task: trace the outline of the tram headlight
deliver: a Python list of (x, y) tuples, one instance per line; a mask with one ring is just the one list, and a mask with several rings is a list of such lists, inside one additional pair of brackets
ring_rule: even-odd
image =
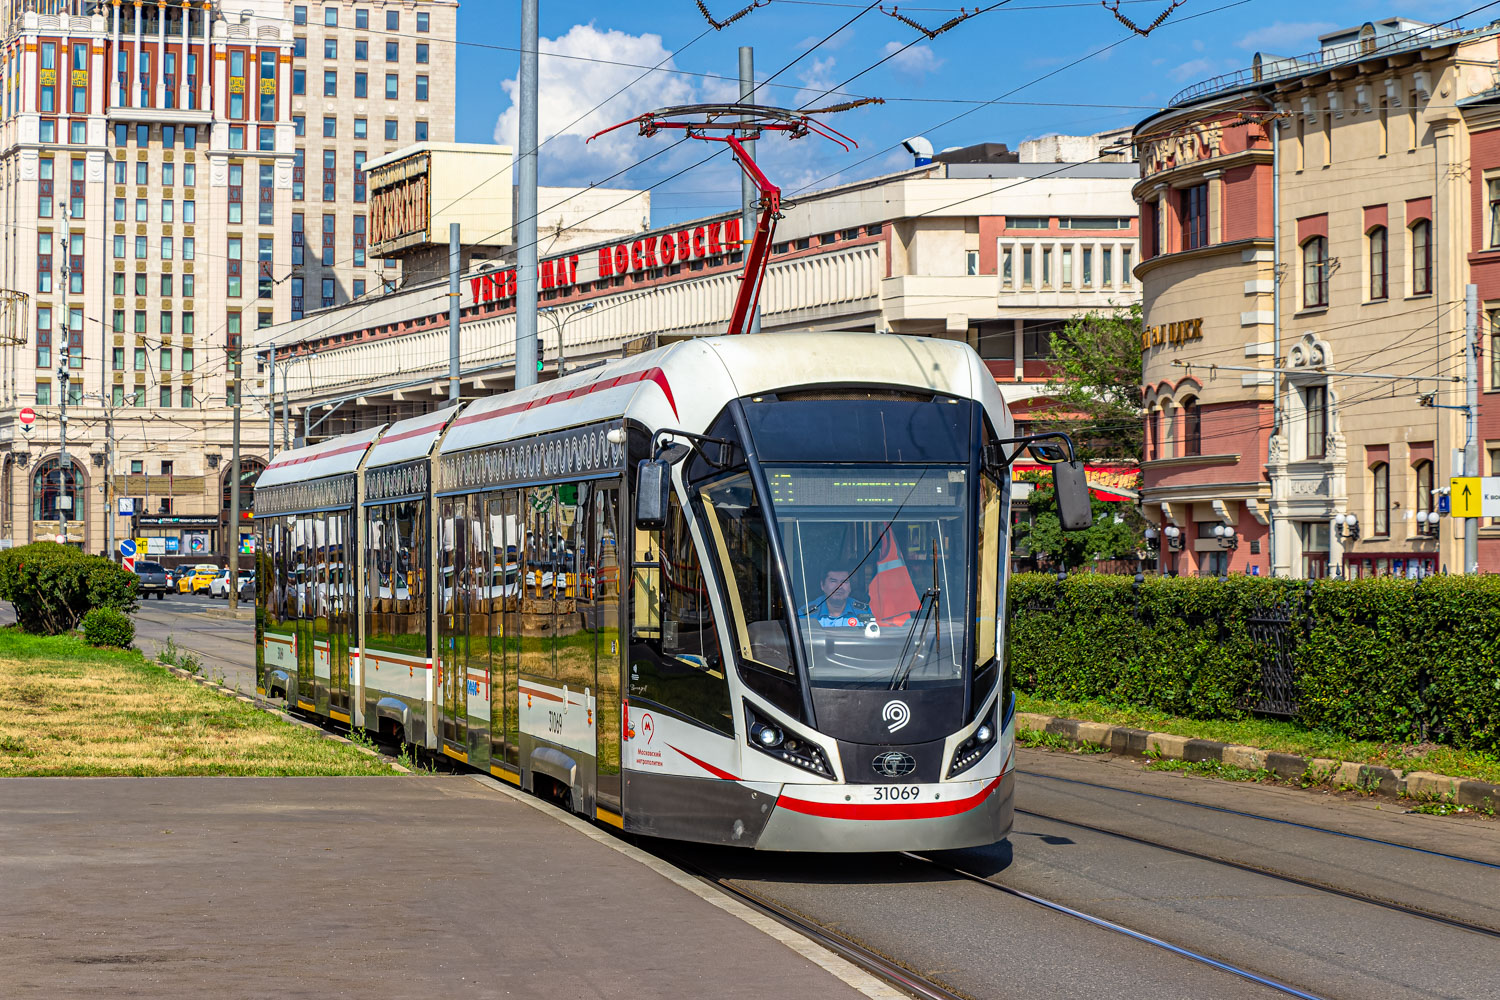
[(747, 703), (745, 707), (749, 742), (752, 747), (782, 762), (826, 778), (834, 778), (834, 772), (826, 755), (821, 747), (805, 739), (787, 735), (782, 727), (766, 718)]
[(782, 744), (784, 736), (781, 730), (773, 725), (757, 724), (752, 730), (752, 736), (763, 748), (774, 748)]
[(955, 751), (946, 776), (951, 778), (970, 768), (985, 756), (994, 746), (996, 733), (995, 728), (989, 721), (981, 723), (970, 737), (963, 741)]

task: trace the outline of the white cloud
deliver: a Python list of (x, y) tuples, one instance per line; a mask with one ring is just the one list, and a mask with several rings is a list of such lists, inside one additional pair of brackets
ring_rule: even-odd
[[(601, 129), (653, 108), (699, 101), (694, 79), (671, 71), (675, 68), (658, 34), (631, 35), (617, 30), (600, 31), (592, 23), (576, 25), (558, 39), (540, 39), (538, 114), (541, 141), (540, 170), (544, 184), (594, 181), (643, 157), (667, 139), (644, 140), (629, 126), (584, 146), (584, 139)], [(519, 136), (518, 78), (508, 78), (498, 84), (510, 103), (498, 116), (492, 133), (495, 141), (516, 147)], [(660, 62), (663, 68), (635, 82), (644, 71), (636, 65), (653, 66)], [(610, 182), (620, 186), (623, 178)]]
[(1185, 62), (1168, 71), (1168, 75), (1179, 82), (1191, 79), (1195, 80), (1212, 76), (1216, 64), (1211, 58), (1200, 58)]
[(929, 46), (922, 44), (903, 49), (902, 43), (891, 41), (884, 46), (883, 54), (889, 56), (895, 53), (889, 64), (897, 73), (912, 77), (920, 77), (938, 70), (945, 61), (937, 57)]
[(1234, 44), (1239, 48), (1250, 51), (1262, 51), (1285, 55), (1296, 54), (1316, 48), (1318, 36), (1334, 30), (1339, 26), (1329, 22), (1284, 22), (1278, 20), (1269, 25), (1251, 31)]

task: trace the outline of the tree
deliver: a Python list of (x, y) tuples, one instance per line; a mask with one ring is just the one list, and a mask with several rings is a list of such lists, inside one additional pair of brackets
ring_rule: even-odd
[(1105, 311), (1092, 311), (1069, 321), (1063, 332), (1053, 338), (1052, 346), (1057, 372), (1047, 390), (1052, 403), (1038, 411), (1036, 429), (1061, 430), (1072, 434), (1080, 459), (1141, 459), (1143, 443), (1143, 415), (1141, 407), (1141, 343), (1142, 317), (1139, 305)]
[(1017, 548), (1026, 548), (1037, 557), (1044, 557), (1053, 564), (1072, 569), (1089, 565), (1096, 559), (1135, 558), (1144, 545), (1143, 533), (1145, 522), (1138, 510), (1129, 504), (1090, 498), (1094, 524), (1084, 531), (1062, 531), (1055, 490), (1049, 473), (1025, 472), (1018, 479), (1034, 484), (1028, 503), (1032, 516), (1031, 524), (1023, 522), (1016, 526), (1014, 541)]

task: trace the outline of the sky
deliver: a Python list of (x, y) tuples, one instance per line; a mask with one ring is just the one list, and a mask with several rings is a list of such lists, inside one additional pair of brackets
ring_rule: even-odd
[[(651, 188), (654, 226), (737, 208), (739, 173), (721, 146), (661, 136), (647, 139), (628, 127), (586, 145), (584, 139), (600, 129), (661, 106), (737, 100), (738, 47), (753, 47), (759, 103), (791, 108), (820, 107), (859, 96), (886, 102), (824, 117), (826, 122), (859, 143), (850, 152), (814, 135), (791, 141), (775, 135), (759, 142), (758, 160), (786, 197), (910, 166), (901, 140), (922, 134), (939, 150), (988, 140), (1010, 145), (1052, 133), (1085, 134), (1135, 124), (1193, 82), (1247, 67), (1257, 51), (1289, 56), (1314, 51), (1320, 34), (1395, 14), (1437, 24), (1457, 18), (1468, 28), (1500, 19), (1500, 3), (1481, 0), (1316, 0), (1183, 0), (1148, 37), (1136, 36), (1097, 0), (1013, 0), (969, 17), (932, 38), (876, 7), (850, 0), (766, 0), (717, 31), (691, 0), (609, 3), (541, 2), (539, 179), (545, 185)], [(457, 140), (516, 143), (520, 0), (466, 0), (458, 14)], [(960, 13), (947, 0), (898, 3), (899, 13), (933, 31)], [(1121, 0), (1118, 12), (1143, 27), (1172, 5), (1170, 0)], [(704, 0), (710, 15), (721, 22), (743, 9), (750, 0)]]

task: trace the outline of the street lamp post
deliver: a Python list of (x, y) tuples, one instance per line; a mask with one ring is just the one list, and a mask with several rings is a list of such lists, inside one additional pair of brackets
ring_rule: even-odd
[(67, 490), (67, 473), (69, 469), (69, 460), (67, 452), (67, 413), (69, 377), (66, 355), (58, 370), (60, 392), (60, 445), (59, 468), (59, 489), (56, 504), (58, 523), (59, 542), (66, 545), (68, 512), (67, 507), (71, 505), (72, 497)]
[[(558, 346), (558, 364), (557, 375), (560, 379), (566, 372), (563, 334), (567, 321), (577, 314), (589, 311), (595, 308), (595, 302), (587, 302), (562, 313), (562, 319), (558, 318), (558, 307), (552, 306), (540, 308), (537, 312), (545, 314), (553, 324)], [(543, 359), (539, 351), (538, 360), (539, 365)]]

